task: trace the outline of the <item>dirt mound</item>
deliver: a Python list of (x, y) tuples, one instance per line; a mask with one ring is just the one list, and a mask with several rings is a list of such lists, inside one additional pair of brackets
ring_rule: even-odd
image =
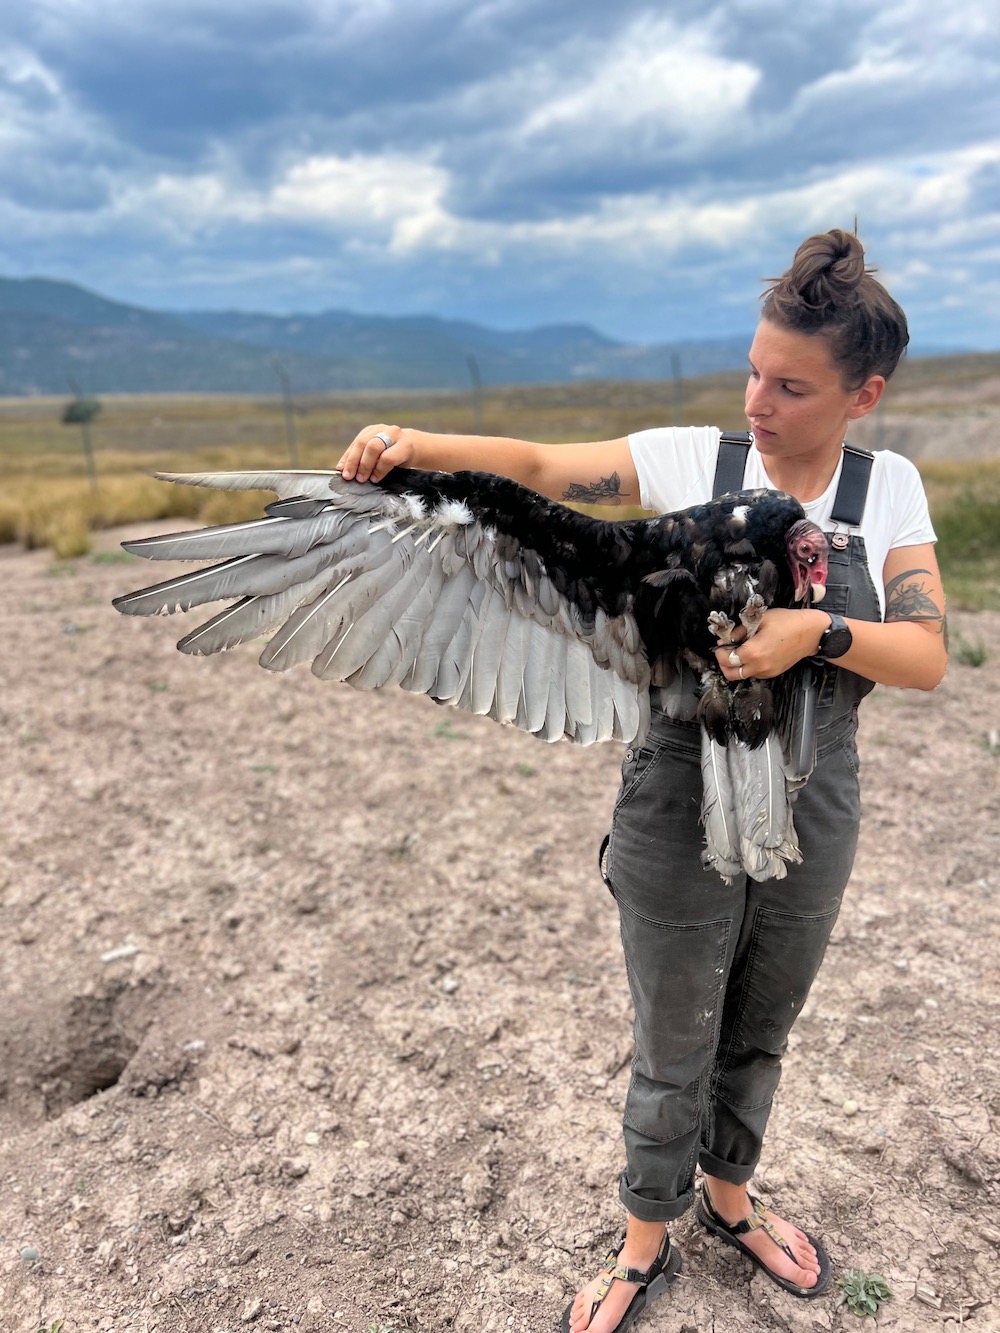
[[(46, 553), (2, 555), (0, 699), (6, 761), (0, 774), (3, 1021), (0, 1027), (0, 1330), (32, 1333), (64, 1318), (63, 1333), (270, 1330), (546, 1330), (618, 1230), (619, 1115), (630, 1063), (629, 1011), (613, 907), (593, 864), (617, 785), (618, 749), (552, 746), (404, 695), (366, 696), (316, 682), (306, 671), (271, 677), (247, 650), (204, 663), (176, 654), (174, 624), (124, 621), (109, 609), (110, 596), (142, 581), (143, 569), (92, 559), (54, 568)], [(985, 665), (953, 665), (942, 689), (929, 696), (880, 689), (865, 706), (862, 745), (866, 821), (857, 871), (825, 968), (796, 1031), (757, 1187), (827, 1240), (838, 1268), (884, 1273), (896, 1295), (878, 1318), (882, 1329), (999, 1328), (997, 972), (1000, 616), (955, 617), (967, 641), (984, 644)], [(698, 1233), (689, 1216), (676, 1229), (686, 1275), (641, 1325), (652, 1333), (861, 1327), (829, 1298), (806, 1306), (759, 1279), (739, 1257)]]

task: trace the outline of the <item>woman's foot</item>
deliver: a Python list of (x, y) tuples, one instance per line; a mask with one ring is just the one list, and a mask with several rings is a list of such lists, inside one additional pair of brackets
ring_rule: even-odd
[(709, 1208), (729, 1229), (748, 1219), (755, 1224), (737, 1236), (738, 1247), (756, 1257), (759, 1265), (784, 1284), (810, 1291), (815, 1288), (823, 1273), (823, 1264), (813, 1244), (803, 1231), (758, 1203), (756, 1208), (749, 1195), (746, 1185), (736, 1185), (711, 1177), (706, 1177), (703, 1193)]
[[(665, 1225), (661, 1223), (645, 1223), (630, 1217), (624, 1242), (615, 1260), (611, 1256), (603, 1272), (580, 1290), (566, 1313), (569, 1320), (562, 1325), (572, 1333), (615, 1333), (642, 1285), (617, 1277), (609, 1283), (609, 1276), (615, 1267), (648, 1273), (662, 1253), (665, 1261), (669, 1252)], [(679, 1258), (675, 1258), (668, 1281), (672, 1281), (679, 1266)], [(597, 1310), (591, 1315), (595, 1301), (599, 1302)]]

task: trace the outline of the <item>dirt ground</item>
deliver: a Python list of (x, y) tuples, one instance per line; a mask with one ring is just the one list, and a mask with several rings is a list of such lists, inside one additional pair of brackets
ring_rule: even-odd
[[(563, 1304), (619, 1232), (620, 1115), (630, 1060), (630, 1016), (613, 904), (594, 871), (622, 759), (618, 747), (553, 746), (396, 692), (375, 697), (316, 682), (305, 669), (280, 677), (260, 671), (249, 648), (204, 662), (175, 652), (180, 623), (119, 618), (110, 597), (147, 580), (148, 567), (113, 562), (115, 534), (101, 538), (102, 555), (55, 567), (48, 553), (0, 552), (0, 684), (2, 852), (0, 863), (0, 1330), (235, 1333), (239, 1329), (374, 1332), (555, 1330)], [(1000, 1330), (1000, 1068), (996, 1049), (1000, 835), (1000, 615), (953, 615), (952, 631), (987, 652), (980, 667), (955, 662), (934, 695), (880, 689), (865, 705), (862, 750), (866, 820), (855, 877), (823, 971), (794, 1034), (757, 1187), (827, 1241), (837, 1268), (883, 1274), (895, 1293), (877, 1319), (882, 1330)], [(689, 1215), (673, 1231), (685, 1257), (685, 1276), (639, 1325), (650, 1333), (739, 1333), (863, 1328), (832, 1296), (808, 1304), (778, 1291), (736, 1254), (700, 1234)]]

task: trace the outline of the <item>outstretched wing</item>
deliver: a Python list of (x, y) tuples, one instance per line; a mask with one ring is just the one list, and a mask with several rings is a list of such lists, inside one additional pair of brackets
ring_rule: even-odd
[(125, 614), (142, 615), (178, 611), (226, 599), (232, 604), (179, 640), (181, 651), (207, 655), (262, 636), (272, 636), (259, 660), (267, 669), (284, 670), (308, 660), (315, 675), (367, 690), (393, 684), (556, 741), (564, 736), (581, 744), (606, 739), (635, 740), (648, 726), (649, 666), (632, 611), (629, 564), (630, 525), (600, 523), (553, 503), (508, 480), (478, 473), (437, 474), (397, 468), (380, 486), (343, 481), (339, 473), (294, 471), (161, 475), (163, 480), (228, 489), (272, 489), (280, 498), (256, 521), (125, 542), (128, 551), (152, 559), (222, 561), (115, 599), (114, 606)]

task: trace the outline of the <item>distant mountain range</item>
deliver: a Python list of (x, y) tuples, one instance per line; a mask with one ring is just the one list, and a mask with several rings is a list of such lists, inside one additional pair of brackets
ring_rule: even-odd
[[(296, 394), (365, 389), (463, 389), (477, 376), (483, 384), (554, 383), (598, 379), (668, 379), (677, 374), (689, 377), (745, 368), (751, 333), (724, 339), (641, 345), (614, 341), (586, 325), (548, 325), (526, 330), (501, 331), (483, 325), (431, 316), (371, 316), (340, 310), (289, 316), (235, 311), (160, 312), (112, 301), (75, 284), (43, 278), (0, 279), (0, 396), (67, 395), (75, 383), (84, 394), (195, 392), (270, 394), (280, 391), (279, 366)], [(955, 350), (924, 346), (919, 356)]]
[(234, 311), (159, 312), (112, 301), (74, 284), (42, 278), (0, 279), (0, 396), (69, 394), (72, 381), (86, 394), (180, 392), (275, 393), (279, 388), (277, 363), (297, 393), (396, 388), (469, 388), (474, 374), (485, 384), (552, 383), (591, 379), (656, 379), (704, 374), (745, 366), (749, 337), (655, 345), (630, 345), (611, 340), (586, 325), (556, 325), (506, 332), (473, 323), (424, 316), (385, 317), (333, 310), (319, 314), (282, 316)]

